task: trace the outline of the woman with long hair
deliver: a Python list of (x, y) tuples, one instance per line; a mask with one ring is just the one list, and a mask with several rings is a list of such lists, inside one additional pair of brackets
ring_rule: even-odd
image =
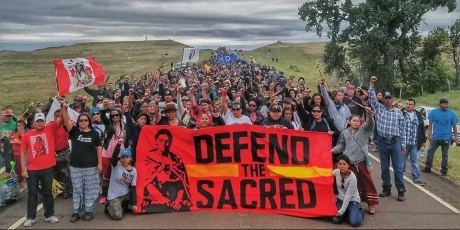
[(67, 112), (68, 105), (62, 100), (61, 116), (63, 120), (65, 127), (69, 132), (69, 138), (71, 142), (70, 165), (70, 170), (73, 192), (73, 213), (70, 222), (76, 222), (80, 217), (80, 213), (84, 213), (83, 219), (86, 221), (93, 219), (92, 213), (94, 209), (94, 203), (99, 194), (99, 177), (98, 173), (102, 171), (102, 143), (98, 132), (92, 129), (91, 119), (88, 114), (81, 114), (79, 115), (75, 125), (73, 125)]
[(299, 130), (301, 129), (301, 125), (294, 121), (293, 118), (293, 111), (289, 108), (284, 108), (282, 112), (282, 118), (283, 118), (289, 121), (293, 125), (294, 129), (295, 130)]
[(102, 157), (103, 176), (101, 185), (102, 189), (102, 196), (99, 202), (103, 205), (106, 201), (107, 194), (111, 175), (111, 159), (113, 151), (119, 139), (124, 139), (124, 145), (121, 146), (121, 149), (127, 148), (129, 141), (129, 132), (127, 132), (125, 123), (122, 120), (122, 114), (121, 110), (117, 108), (114, 108), (109, 111), (109, 118), (107, 118), (107, 109), (101, 109), (101, 118), (105, 126), (105, 138), (103, 142)]

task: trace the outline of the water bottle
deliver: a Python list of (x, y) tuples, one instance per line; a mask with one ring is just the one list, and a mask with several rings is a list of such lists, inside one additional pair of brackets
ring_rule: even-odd
[(425, 147), (423, 147), (419, 150), (419, 154), (422, 158), (424, 155), (426, 150)]

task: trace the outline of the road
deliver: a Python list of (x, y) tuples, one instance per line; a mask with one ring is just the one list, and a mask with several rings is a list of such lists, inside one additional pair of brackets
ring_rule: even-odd
[[(340, 225), (331, 224), (330, 218), (322, 218), (310, 219), (279, 215), (256, 214), (246, 213), (228, 213), (196, 212), (136, 215), (128, 214), (120, 221), (113, 221), (103, 213), (103, 205), (96, 204), (93, 220), (88, 222), (81, 220), (75, 223), (70, 223), (70, 218), (72, 211), (72, 204), (71, 199), (64, 200), (59, 196), (55, 201), (56, 216), (61, 220), (58, 224), (45, 223), (42, 208), (37, 212), (37, 222), (33, 225), (33, 229), (134, 229), (204, 229), (230, 229), (277, 229), (281, 228), (300, 229), (351, 228), (349, 224), (345, 222)], [(423, 187), (411, 184), (409, 163), (406, 175), (406, 200), (402, 202), (396, 200), (397, 191), (393, 186), (392, 197), (381, 198), (375, 215), (371, 216), (366, 213), (364, 221), (361, 228), (370, 229), (422, 229), (450, 229), (459, 228), (460, 224), (460, 186), (436, 174), (422, 174), (422, 179), (428, 184)], [(12, 228), (25, 229), (22, 225), (26, 211), (26, 193), (17, 203), (4, 207), (0, 207), (0, 229)], [(380, 166), (378, 159), (378, 153), (372, 153), (374, 170), (372, 176), (379, 192), (381, 191)], [(362, 203), (366, 210), (367, 205)]]

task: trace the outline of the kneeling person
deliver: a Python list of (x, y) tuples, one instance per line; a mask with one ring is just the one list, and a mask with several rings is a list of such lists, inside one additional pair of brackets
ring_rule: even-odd
[(106, 210), (112, 219), (117, 220), (121, 220), (124, 211), (131, 210), (135, 213), (137, 211), (136, 200), (136, 190), (135, 188), (136, 184), (137, 172), (135, 168), (131, 165), (132, 155), (131, 151), (128, 149), (124, 149), (121, 153), (121, 157), (118, 161), (118, 154), (120, 151), (120, 145), (123, 144), (123, 139), (120, 139), (116, 146), (112, 156), (112, 172), (108, 191), (108, 195), (106, 205)]

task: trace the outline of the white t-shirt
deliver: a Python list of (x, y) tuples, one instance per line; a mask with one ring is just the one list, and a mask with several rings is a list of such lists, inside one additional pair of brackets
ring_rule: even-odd
[(229, 109), (226, 114), (225, 114), (223, 118), (225, 122), (226, 125), (238, 124), (242, 124), (246, 123), (248, 124), (252, 124), (252, 123), (249, 117), (242, 115), (243, 116), (239, 118), (235, 118), (233, 114)]

